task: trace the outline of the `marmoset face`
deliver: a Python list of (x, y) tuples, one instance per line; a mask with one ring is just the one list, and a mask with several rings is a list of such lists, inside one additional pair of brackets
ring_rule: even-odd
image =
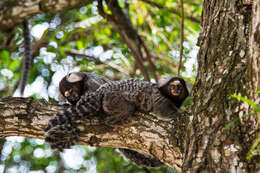
[(76, 104), (77, 102), (81, 97), (83, 93), (84, 83), (83, 77), (79, 75), (81, 73), (71, 73), (67, 75), (61, 80), (61, 81), (59, 85), (59, 89), (62, 95), (72, 104)]
[(188, 89), (187, 89), (185, 81), (181, 78), (177, 77), (174, 77), (169, 80), (166, 80), (169, 82), (164, 83), (159, 86), (159, 89), (163, 95), (171, 100), (175, 103), (177, 107), (180, 107), (182, 103), (189, 94)]
[(183, 90), (183, 86), (179, 80), (174, 81), (170, 82), (168, 87), (169, 93), (173, 95), (174, 96), (180, 96)]

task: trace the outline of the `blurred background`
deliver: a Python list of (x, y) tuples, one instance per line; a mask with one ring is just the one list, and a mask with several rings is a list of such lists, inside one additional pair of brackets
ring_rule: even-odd
[[(56, 14), (40, 14), (29, 20), (31, 31), (33, 63), (23, 97), (33, 97), (37, 99), (43, 99), (51, 103), (61, 103), (59, 99), (58, 84), (62, 77), (73, 71), (86, 71), (101, 75), (113, 80), (127, 79), (133, 77), (145, 80), (143, 74), (130, 50), (111, 24), (99, 14), (96, 0), (90, 4), (77, 9), (70, 10)], [(146, 61), (142, 62), (152, 82), (157, 82), (154, 76), (155, 70), (159, 77), (164, 75), (177, 76), (178, 74), (190, 83), (194, 82), (197, 70), (196, 56), (198, 51), (196, 44), (200, 27), (199, 23), (202, 10), (202, 0), (150, 0), (118, 0), (119, 5), (127, 16), (142, 39), (149, 52), (155, 68), (150, 68)], [(42, 140), (19, 137), (0, 138), (1, 159), (0, 166), (0, 172), (15, 173), (19, 172), (42, 173), (78, 172), (99, 173), (167, 173), (174, 173), (173, 169), (166, 167), (156, 169), (140, 168), (128, 161), (114, 148), (99, 148), (84, 146), (74, 146), (73, 149), (67, 150), (62, 153), (52, 152), (49, 146)], [(21, 78), (22, 61), (24, 48), (23, 43), (23, 26), (16, 26), (11, 33), (6, 34), (0, 33), (0, 98), (11, 96), (19, 96), (19, 82)], [(109, 13), (107, 6), (104, 2), (104, 10)], [(182, 18), (184, 21), (184, 27), (182, 27)], [(182, 17), (182, 8), (184, 13)]]

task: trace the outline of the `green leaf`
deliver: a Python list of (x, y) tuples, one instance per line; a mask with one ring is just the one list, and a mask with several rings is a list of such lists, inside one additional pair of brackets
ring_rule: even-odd
[(182, 106), (186, 107), (189, 103), (191, 103), (193, 98), (190, 96), (188, 96), (184, 101), (182, 105)]
[(8, 64), (10, 60), (10, 55), (8, 51), (6, 50), (2, 50), (0, 54), (1, 64), (1, 68), (7, 68), (8, 66)]
[(84, 45), (82, 41), (80, 40), (76, 42), (78, 50), (82, 50), (80, 49), (84, 48)]
[(236, 95), (232, 95), (230, 96), (239, 100), (247, 103), (255, 108), (256, 106), (256, 104), (251, 100), (241, 96)]
[[(229, 129), (235, 122), (239, 120), (239, 119), (237, 116), (235, 119), (230, 122), (224, 127), (223, 131), (225, 131)], [(250, 114), (246, 114), (241, 117), (243, 118), (249, 117), (256, 114), (248, 113)]]
[(224, 127), (223, 131), (225, 131), (229, 129), (235, 122), (236, 121), (239, 119), (237, 117), (236, 119), (230, 122)]
[(260, 112), (260, 106), (256, 106), (254, 109), (255, 112)]
[(7, 58), (5, 59), (10, 58), (10, 55), (8, 51), (7, 50), (3, 50), (1, 53), (1, 58)]
[(260, 144), (259, 146), (260, 142), (260, 138), (257, 138), (251, 147), (251, 148), (247, 156), (247, 159), (251, 159), (254, 155), (258, 155), (256, 154), (258, 153), (260, 149)]
[(8, 70), (14, 71), (18, 68), (20, 64), (20, 60), (19, 59), (15, 59), (17, 60), (14, 60), (10, 63), (8, 68), (10, 69)]

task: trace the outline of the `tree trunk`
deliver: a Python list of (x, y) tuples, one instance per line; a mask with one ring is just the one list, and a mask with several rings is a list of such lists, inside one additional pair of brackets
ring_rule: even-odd
[[(255, 157), (248, 161), (245, 157), (257, 135), (256, 131), (258, 124), (256, 115), (250, 116), (246, 116), (250, 113), (253, 113), (252, 107), (231, 97), (232, 94), (240, 95), (253, 100), (259, 104), (259, 98), (256, 93), (259, 78), (258, 74), (260, 61), (258, 56), (250, 54), (250, 47), (249, 47), (252, 22), (251, 14), (252, 10), (252, 4), (244, 4), (238, 1), (222, 0), (206, 0), (204, 3), (200, 34), (198, 44), (200, 47), (198, 58), (199, 69), (195, 84), (193, 88), (193, 102), (189, 110), (193, 120), (189, 125), (186, 138), (185, 157), (183, 168), (183, 172), (256, 172), (259, 167)], [(231, 127), (227, 129), (227, 123), (233, 122)]]

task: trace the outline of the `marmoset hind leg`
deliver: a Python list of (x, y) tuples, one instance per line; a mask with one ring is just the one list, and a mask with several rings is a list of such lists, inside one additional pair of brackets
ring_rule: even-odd
[(67, 123), (71, 123), (73, 121), (82, 119), (84, 117), (88, 116), (92, 116), (96, 115), (100, 112), (102, 104), (101, 99), (93, 93), (90, 93), (83, 96), (82, 97), (78, 102), (76, 106), (73, 106), (63, 111), (58, 113), (48, 122), (48, 126), (46, 127), (45, 131), (47, 131), (52, 128), (58, 125), (62, 125)]

